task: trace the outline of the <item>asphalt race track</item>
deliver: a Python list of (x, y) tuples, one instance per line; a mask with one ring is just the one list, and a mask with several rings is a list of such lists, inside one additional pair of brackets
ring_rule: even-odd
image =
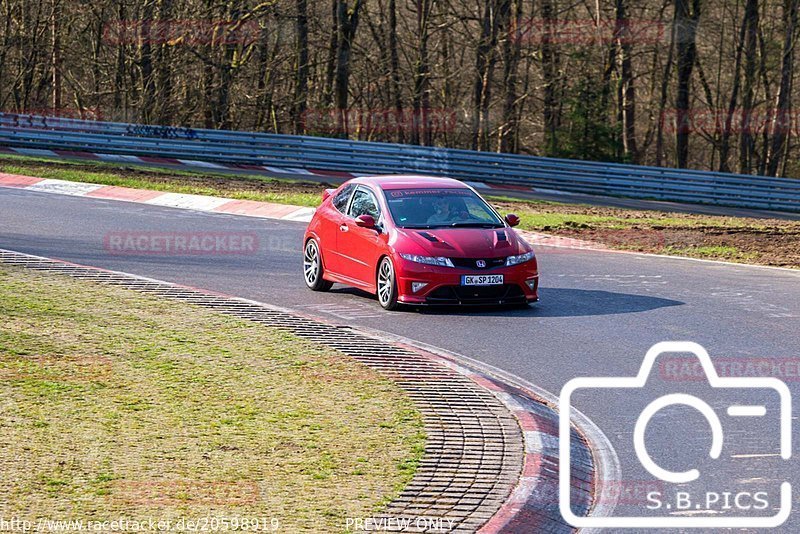
[[(276, 221), (0, 188), (0, 248), (118, 270), (231, 294), (291, 308), (331, 321), (344, 322), (389, 332), (475, 358), (523, 378), (557, 395), (566, 381), (579, 376), (635, 376), (647, 349), (659, 341), (684, 340), (701, 343), (718, 362), (770, 362), (792, 391), (795, 414), (800, 396), (800, 272), (628, 254), (549, 248), (537, 248), (541, 275), (541, 302), (529, 309), (437, 310), (385, 312), (371, 296), (336, 285), (329, 294), (314, 293), (304, 288), (301, 272), (301, 239), (304, 223)], [(778, 455), (778, 396), (765, 398), (747, 390), (717, 399), (703, 381), (679, 379), (669, 373), (685, 362), (674, 357), (657, 369), (662, 379), (642, 390), (592, 392), (576, 398), (575, 406), (596, 423), (613, 443), (622, 466), (622, 479), (616, 482), (625, 487), (645, 487), (651, 477), (635, 461), (632, 434), (639, 412), (657, 394), (679, 390), (693, 393), (724, 412), (725, 403), (764, 404), (767, 416), (722, 420), (726, 438), (720, 460), (707, 459), (711, 439), (705, 420), (693, 411), (671, 406), (652, 419), (647, 432), (648, 451), (659, 464), (676, 472), (698, 466), (703, 476), (689, 488), (695, 494), (769, 490), (769, 507), (761, 515), (774, 515), (779, 504), (773, 490), (780, 481), (800, 482), (798, 460), (782, 460)], [(112, 232), (157, 233), (206, 232), (257, 235), (257, 253), (220, 255), (120, 254), (106, 249), (106, 237)], [(619, 515), (641, 513), (648, 501), (640, 494), (624, 495), (617, 507)], [(777, 532), (800, 532), (800, 516), (795, 512)], [(692, 510), (666, 512), (687, 517)], [(799, 506), (795, 487), (794, 508)]]

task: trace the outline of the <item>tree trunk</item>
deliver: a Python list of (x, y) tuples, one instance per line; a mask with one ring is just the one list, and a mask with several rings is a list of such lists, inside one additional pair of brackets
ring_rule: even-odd
[(800, 6), (800, 0), (784, 0), (783, 12), (784, 34), (780, 87), (778, 97), (776, 116), (771, 129), (773, 134), (767, 169), (767, 175), (776, 177), (784, 152), (784, 146), (787, 142), (788, 136), (791, 126), (791, 114), (792, 104), (790, 100), (793, 83), (794, 51), (795, 40), (798, 18), (798, 10)]
[(700, 13), (700, 0), (675, 0), (677, 51), (677, 67), (678, 83), (676, 99), (676, 113), (678, 124), (676, 137), (677, 153), (677, 167), (682, 168), (688, 167), (690, 130), (690, 122), (691, 78), (696, 59), (696, 31)]
[(554, 24), (556, 24), (557, 9), (554, 0), (542, 0), (541, 7), (541, 15), (544, 25), (541, 48), (541, 62), (544, 81), (543, 110), (545, 149), (546, 155), (556, 155), (558, 148), (557, 134), (560, 123), (559, 102), (558, 104), (560, 82), (559, 77), (560, 61), (557, 46), (555, 40)]
[(52, 38), (51, 57), (52, 79), (52, 97), (51, 104), (54, 111), (57, 114), (62, 112), (62, 69), (61, 46), (61, 7), (60, 0), (53, 0), (52, 7), (51, 34)]
[(349, 132), (349, 127), (347, 123), (349, 79), (351, 71), (350, 59), (352, 44), (358, 25), (360, 9), (362, 5), (362, 0), (356, 0), (352, 8), (348, 9), (348, 0), (339, 0), (337, 12), (339, 33), (337, 37), (338, 43), (334, 88), (338, 136), (346, 138)]
[(476, 76), (475, 80), (473, 134), (472, 146), (473, 150), (488, 150), (490, 124), (489, 110), (491, 99), (493, 75), (497, 60), (496, 52), (499, 32), (500, 27), (507, 27), (510, 16), (510, 0), (487, 0), (482, 19), (482, 27), (476, 55)]
[(396, 0), (389, 0), (388, 14), (389, 22), (389, 33), (388, 37), (389, 43), (390, 69), (391, 83), (396, 117), (398, 142), (403, 143), (405, 140), (405, 133), (403, 127), (403, 104), (400, 83), (400, 75), (397, 28), (397, 13)]
[(631, 44), (632, 38), (629, 21), (627, 17), (625, 0), (616, 0), (616, 15), (615, 32), (620, 70), (620, 86), (623, 143), (624, 155), (633, 163), (638, 163), (638, 150), (636, 140), (636, 129), (635, 116), (636, 104), (633, 69), (632, 64), (632, 48)]
[(156, 34), (152, 32), (155, 19), (155, 0), (146, 0), (143, 5), (142, 22), (142, 33), (139, 50), (139, 61), (141, 73), (142, 95), (142, 99), (140, 111), (140, 120), (145, 123), (149, 123), (153, 118), (154, 114), (153, 110), (155, 101), (155, 79), (153, 69), (153, 62), (152, 45), (153, 39)]
[[(157, 99), (159, 103), (159, 110), (157, 121), (160, 124), (173, 124), (175, 121), (175, 111), (173, 103), (173, 80), (172, 61), (169, 44), (160, 39), (157, 40), (156, 59), (155, 69), (157, 73), (156, 78), (158, 82), (157, 93)], [(159, 15), (158, 20), (161, 27), (166, 27), (172, 22), (172, 0), (160, 0)]]
[(305, 134), (305, 118), (307, 107), (308, 91), (309, 57), (307, 0), (296, 0), (296, 7), (297, 11), (296, 26), (297, 37), (296, 44), (296, 74), (295, 87), (292, 110), (293, 130), (295, 134)]
[(751, 120), (755, 98), (756, 71), (757, 67), (756, 58), (758, 41), (757, 37), (759, 21), (758, 0), (747, 0), (744, 17), (746, 28), (744, 46), (744, 79), (742, 109), (742, 117), (739, 154), (739, 173), (747, 174), (751, 173), (755, 144), (751, 129)]
[[(125, 72), (126, 60), (124, 44), (121, 40), (117, 43), (113, 96), (113, 105), (115, 111), (123, 110), (122, 116), (122, 120), (128, 120), (128, 111), (125, 86)], [(125, 22), (126, 13), (124, 3), (120, 2), (117, 6), (118, 23), (121, 27)], [(125, 103), (123, 109), (123, 99)]]
[(333, 88), (337, 57), (339, 28), (339, 4), (341, 0), (331, 0), (331, 17), (332, 15), (331, 29), (325, 67), (325, 80), (323, 88), (323, 104), (330, 107), (333, 101)]
[(411, 144), (432, 145), (432, 135), (430, 119), (430, 96), (429, 89), (430, 69), (428, 52), (429, 26), (432, 7), (432, 0), (415, 0), (416, 5), (417, 35), (418, 42), (417, 53), (417, 60), (414, 78), (414, 92), (412, 98)]
[(505, 95), (499, 148), (501, 152), (517, 153), (519, 149), (518, 95), (517, 91), (518, 77), (518, 71), (521, 53), (521, 37), (517, 32), (522, 25), (523, 9), (523, 0), (514, 0), (513, 21), (509, 24), (503, 46), (504, 70), (503, 76)]
[(748, 22), (745, 14), (739, 34), (733, 74), (733, 86), (724, 124), (722, 128), (722, 135), (720, 143), (720, 164), (719, 168), (720, 172), (732, 172), (728, 163), (730, 148), (730, 139), (732, 132), (732, 123), (736, 108), (741, 81), (741, 65), (744, 46), (745, 36), (747, 30)]

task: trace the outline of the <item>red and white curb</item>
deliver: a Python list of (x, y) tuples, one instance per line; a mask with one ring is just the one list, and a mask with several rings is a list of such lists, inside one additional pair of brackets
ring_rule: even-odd
[[(399, 343), (406, 347), (438, 356), (443, 363), (494, 394), (515, 416), (523, 432), (525, 447), (524, 466), (516, 487), (498, 511), (479, 530), (479, 534), (529, 534), (533, 532), (593, 532), (586, 529), (577, 529), (567, 524), (561, 515), (559, 504), (559, 419), (556, 396), (521, 379), (496, 368), (463, 355), (446, 351), (396, 335), (362, 329), (368, 333)], [(620, 480), (619, 461), (610, 442), (603, 432), (581, 413), (573, 408), (572, 413), (576, 419), (572, 429), (575, 439), (571, 444), (571, 508), (576, 515), (611, 516), (617, 503), (611, 497), (595, 503), (598, 486), (602, 487), (610, 480)]]
[(314, 212), (314, 208), (286, 205), (273, 203), (208, 196), (137, 189), (52, 179), (47, 179), (0, 173), (0, 187), (6, 187), (73, 196), (105, 199), (208, 212), (231, 214), (263, 218), (309, 222)]

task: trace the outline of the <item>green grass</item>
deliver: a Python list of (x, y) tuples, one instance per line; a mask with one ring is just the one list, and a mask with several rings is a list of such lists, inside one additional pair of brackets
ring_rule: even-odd
[(752, 261), (758, 256), (755, 253), (742, 251), (734, 246), (720, 245), (722, 246), (690, 246), (682, 247), (672, 246), (664, 248), (664, 253), (685, 256), (708, 259), (719, 259), (742, 262)]
[(59, 276), (0, 266), (0, 411), (0, 515), (5, 517), (101, 520), (215, 516), (278, 518), (283, 532), (342, 530), (345, 518), (372, 514), (399, 492), (413, 476), (425, 443), (421, 417), (409, 399), (392, 383), (341, 354), (262, 325), (217, 314), (200, 308)]

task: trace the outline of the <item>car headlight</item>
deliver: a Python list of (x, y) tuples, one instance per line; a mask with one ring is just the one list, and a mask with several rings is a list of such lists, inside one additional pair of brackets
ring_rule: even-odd
[(511, 266), (516, 265), (532, 260), (535, 256), (534, 252), (531, 251), (524, 254), (515, 256), (509, 256), (506, 261), (506, 266)]
[(402, 258), (409, 261), (423, 264), (439, 266), (444, 267), (454, 267), (454, 265), (450, 259), (446, 257), (433, 257), (416, 255), (408, 254), (399, 254)]

